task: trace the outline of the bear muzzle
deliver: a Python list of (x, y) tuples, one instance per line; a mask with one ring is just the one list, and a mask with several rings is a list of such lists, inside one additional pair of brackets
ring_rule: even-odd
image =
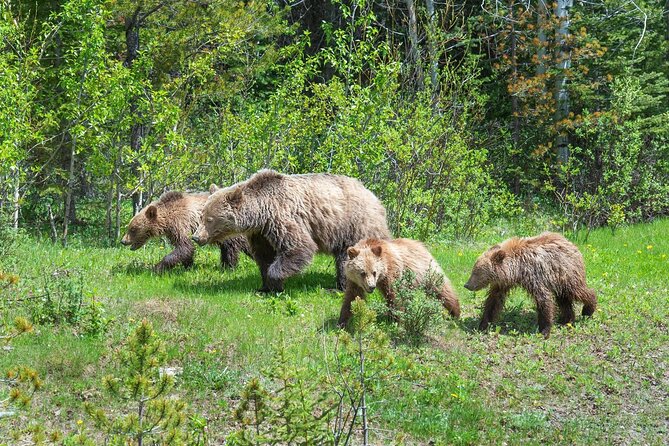
[(475, 282), (471, 276), (468, 281), (464, 284), (464, 288), (468, 290), (473, 292), (481, 290), (485, 285), (480, 284)]
[(200, 246), (207, 244), (207, 239), (202, 237), (197, 234), (195, 234), (192, 236), (192, 240)]

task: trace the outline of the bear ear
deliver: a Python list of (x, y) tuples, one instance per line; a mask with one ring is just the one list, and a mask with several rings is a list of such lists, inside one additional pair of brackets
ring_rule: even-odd
[(347, 251), (348, 256), (350, 260), (351, 260), (355, 258), (359, 255), (359, 250), (353, 247), (349, 247)]
[(229, 193), (227, 198), (229, 203), (238, 203), (242, 200), (243, 196), (242, 188), (241, 187), (237, 187), (234, 189)]
[(378, 246), (373, 246), (371, 249), (372, 253), (378, 257), (380, 257), (382, 254), (382, 246), (380, 246), (376, 245)]
[(149, 220), (155, 220), (157, 217), (157, 208), (155, 205), (151, 205), (146, 209), (146, 213), (145, 214)]
[(211, 184), (209, 188), (209, 190), (210, 194), (214, 194), (215, 192), (219, 190), (219, 187), (215, 184)]
[(496, 264), (501, 264), (505, 258), (506, 256), (506, 252), (502, 249), (498, 249), (493, 253), (491, 257), (491, 261)]

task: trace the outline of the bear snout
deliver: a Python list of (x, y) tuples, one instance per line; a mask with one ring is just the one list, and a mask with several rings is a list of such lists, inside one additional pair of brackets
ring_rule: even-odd
[(206, 244), (206, 239), (201, 238), (198, 234), (194, 234), (192, 237), (192, 240), (199, 245), (202, 246), (205, 244)]
[(477, 283), (475, 279), (471, 276), (468, 281), (464, 284), (464, 288), (468, 290), (473, 292), (478, 291), (483, 288), (486, 284), (478, 283)]
[(131, 244), (131, 242), (128, 238), (126, 234), (121, 240), (120, 243), (125, 246), (127, 246)]

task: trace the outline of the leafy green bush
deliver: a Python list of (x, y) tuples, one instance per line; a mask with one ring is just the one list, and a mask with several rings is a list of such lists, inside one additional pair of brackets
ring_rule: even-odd
[(39, 289), (34, 290), (32, 298), (28, 300), (27, 304), (31, 313), (31, 318), (34, 323), (41, 324), (67, 325), (77, 328), (81, 334), (97, 336), (105, 332), (112, 319), (105, 317), (105, 306), (93, 297), (88, 297), (84, 290), (83, 277), (67, 271), (58, 270), (43, 277), (43, 286)]
[[(413, 284), (416, 276), (410, 271), (406, 271), (394, 284), (396, 295), (396, 308), (392, 311), (398, 323), (399, 335), (411, 344), (418, 344), (424, 340), (428, 332), (444, 320), (444, 309), (442, 303), (421, 287), (417, 289)], [(434, 275), (434, 278), (428, 278), (435, 288), (439, 287), (442, 277)]]

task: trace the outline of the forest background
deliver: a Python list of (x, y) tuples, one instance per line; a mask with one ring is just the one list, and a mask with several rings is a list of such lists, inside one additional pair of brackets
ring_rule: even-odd
[(206, 190), (209, 184), (230, 185), (265, 167), (288, 173), (330, 172), (358, 177), (384, 201), (395, 234), (426, 238), (438, 233), (449, 238), (471, 237), (492, 220), (535, 210), (550, 215), (555, 226), (567, 230), (648, 220), (669, 211), (669, 118), (669, 2), (637, 0), (557, 1), (339, 1), (230, 1), (120, 0), (2, 1), (0, 5), (0, 213), (3, 227), (36, 229), (65, 244), (73, 231), (115, 244), (129, 216), (167, 189)]

